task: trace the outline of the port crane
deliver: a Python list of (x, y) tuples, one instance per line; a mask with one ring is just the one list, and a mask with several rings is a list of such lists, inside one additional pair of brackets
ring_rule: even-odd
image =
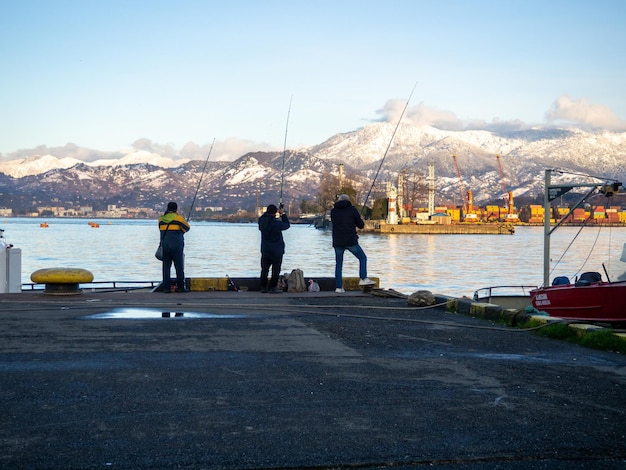
[(503, 194), (506, 210), (506, 218), (511, 219), (515, 219), (518, 217), (514, 212), (514, 207), (513, 196), (512, 192), (507, 190), (503, 169), (499, 154), (496, 154), (496, 159), (500, 177), (500, 182)]
[(454, 163), (455, 168), (461, 189), (463, 201), (463, 209), (464, 215), (471, 211), (470, 202), (469, 204), (468, 198), (462, 178), (458, 164), (455, 153), (452, 156)]

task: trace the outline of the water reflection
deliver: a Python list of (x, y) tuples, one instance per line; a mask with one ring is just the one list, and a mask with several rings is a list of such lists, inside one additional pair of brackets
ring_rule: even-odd
[(242, 315), (223, 314), (219, 314), (200, 312), (165, 311), (147, 308), (117, 308), (110, 311), (102, 313), (90, 315), (85, 317), (87, 319), (148, 319), (171, 318), (202, 319), (217, 319), (242, 318)]
[[(162, 318), (169, 318), (173, 316), (175, 317), (184, 317), (184, 313), (183, 312), (172, 312), (166, 311), (168, 312), (162, 312)], [(171, 314), (173, 313), (173, 315)]]
[[(543, 279), (543, 227), (520, 227), (514, 235), (435, 235), (361, 234), (360, 241), (368, 257), (368, 274), (381, 278), (381, 286), (407, 293), (423, 288), (441, 294), (471, 296), (476, 289), (492, 285), (540, 285)], [(49, 228), (40, 228), (41, 219), (19, 219), (11, 218), (0, 224), (8, 243), (22, 249), (22, 283), (30, 283), (30, 274), (39, 269), (58, 266), (83, 268), (93, 272), (96, 281), (151, 281), (161, 279), (161, 263), (152, 256), (159, 240), (155, 220), (117, 220), (101, 222), (99, 228), (91, 228), (85, 219), (48, 219)], [(186, 274), (190, 277), (245, 277), (258, 276), (260, 269), (260, 234), (256, 224), (227, 224), (192, 221), (192, 229), (186, 236)], [(573, 278), (582, 271), (597, 271), (603, 273), (602, 261), (614, 280), (624, 271), (625, 263), (620, 261), (626, 232), (623, 228), (586, 228), (577, 237), (578, 227), (561, 227), (552, 236), (552, 278), (561, 275)], [(302, 269), (306, 278), (334, 276), (334, 257), (330, 232), (316, 230), (311, 226), (293, 225), (284, 235), (287, 247), (283, 263), (284, 273), (296, 268)], [(344, 262), (344, 276), (357, 276), (358, 260), (347, 255)], [(560, 257), (574, 239), (567, 255)]]

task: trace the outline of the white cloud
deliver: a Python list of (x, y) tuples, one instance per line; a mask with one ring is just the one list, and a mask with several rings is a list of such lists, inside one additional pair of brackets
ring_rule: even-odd
[[(403, 122), (410, 123), (416, 126), (431, 126), (441, 128), (454, 128), (463, 127), (463, 123), (457, 117), (453, 112), (425, 106), (422, 101), (418, 105), (412, 106), (408, 106), (403, 117)], [(375, 112), (381, 116), (379, 121), (384, 122), (397, 123), (401, 116), (406, 105), (405, 101), (394, 99), (387, 101), (383, 107)]]
[(176, 149), (172, 144), (161, 144), (154, 142), (146, 138), (142, 138), (135, 141), (132, 145), (133, 150), (145, 150), (166, 157), (174, 159), (206, 160), (209, 155), (209, 161), (233, 161), (245, 154), (251, 152), (277, 150), (265, 143), (258, 143), (253, 141), (233, 138), (228, 138), (225, 140), (215, 141), (211, 150), (212, 143), (200, 145), (190, 141), (182, 146), (180, 150)]
[[(403, 118), (403, 122), (409, 123), (419, 127), (430, 126), (440, 129), (452, 131), (475, 130), (486, 130), (495, 132), (510, 131), (526, 129), (532, 126), (520, 120), (505, 121), (498, 118), (494, 118), (491, 123), (480, 119), (463, 120), (456, 116), (454, 112), (426, 106), (422, 101), (419, 104), (407, 107), (406, 113)], [(389, 100), (377, 113), (381, 116), (380, 121), (385, 122), (397, 123), (405, 106), (406, 102), (399, 100)]]
[(626, 131), (626, 121), (619, 119), (615, 113), (608, 107), (604, 105), (591, 103), (585, 98), (575, 100), (565, 94), (555, 100), (550, 110), (546, 112), (546, 120), (550, 123), (556, 124), (560, 122), (564, 122), (573, 124), (583, 128), (597, 130), (602, 129), (612, 131)]
[(71, 158), (86, 162), (89, 162), (101, 159), (116, 159), (124, 156), (123, 152), (111, 152), (101, 151), (79, 146), (73, 143), (68, 143), (61, 147), (49, 147), (46, 145), (40, 145), (31, 149), (22, 149), (8, 154), (1, 159), (7, 161), (36, 156), (53, 155), (59, 158)]
[(119, 159), (130, 153), (144, 151), (175, 160), (205, 160), (210, 153), (209, 161), (233, 161), (249, 152), (270, 151), (276, 151), (283, 150), (273, 147), (269, 144), (234, 138), (216, 141), (211, 151), (211, 144), (199, 145), (193, 142), (186, 143), (181, 149), (177, 149), (173, 144), (161, 144), (146, 138), (139, 138), (132, 143), (129, 148), (111, 152), (101, 151), (80, 147), (73, 143), (69, 143), (62, 147), (49, 147), (45, 145), (41, 145), (32, 149), (23, 149), (1, 157), (0, 161), (8, 161), (40, 155), (53, 155), (59, 158), (69, 157), (86, 162), (101, 160)]
[[(589, 131), (607, 130), (612, 131), (626, 131), (626, 121), (619, 119), (609, 107), (603, 105), (591, 103), (586, 99), (574, 100), (565, 95), (556, 99), (551, 108), (545, 113), (546, 121), (543, 125), (555, 126), (564, 125), (580, 128)], [(403, 123), (410, 123), (418, 127), (431, 126), (439, 129), (452, 131), (475, 130), (484, 130), (494, 132), (506, 132), (523, 130), (538, 126), (538, 124), (527, 123), (519, 119), (505, 120), (495, 117), (490, 122), (482, 119), (460, 119), (454, 112), (426, 106), (422, 103), (408, 107), (403, 118)], [(379, 121), (397, 123), (407, 102), (395, 99), (387, 101), (383, 107), (376, 112), (380, 115)]]
[(177, 151), (172, 144), (161, 144), (154, 142), (147, 138), (141, 138), (133, 142), (131, 146), (133, 149), (138, 151), (142, 150), (161, 155), (161, 156), (169, 158), (175, 158), (179, 156)]
[(201, 146), (192, 142), (185, 144), (180, 152), (180, 157), (195, 160), (206, 160), (208, 155), (210, 161), (233, 161), (242, 156), (250, 152), (269, 151), (276, 151), (277, 149), (266, 143), (260, 143), (248, 140), (233, 138), (227, 138), (227, 139), (215, 142), (212, 149), (210, 143)]
[[(505, 120), (495, 117), (490, 122), (482, 119), (461, 119), (454, 112), (428, 106), (422, 102), (408, 106), (401, 122), (421, 127), (430, 126), (447, 131), (484, 130), (496, 133), (518, 131), (540, 126), (549, 127), (565, 126), (576, 127), (589, 131), (604, 130), (622, 132), (626, 131), (626, 121), (622, 120), (607, 106), (591, 103), (585, 98), (576, 100), (564, 95), (557, 98), (545, 114), (546, 122), (541, 124), (524, 122), (518, 119)], [(103, 151), (80, 147), (72, 142), (60, 147), (49, 147), (44, 144), (31, 149), (22, 149), (6, 155), (0, 154), (0, 161), (7, 161), (39, 155), (53, 155), (59, 158), (68, 157), (87, 162), (104, 159), (117, 159), (135, 151), (143, 150), (176, 160), (180, 159), (205, 160), (211, 148), (211, 143), (200, 145), (190, 141), (179, 149), (172, 144), (161, 144), (146, 138), (140, 138), (131, 144), (130, 149), (122, 149), (115, 151)], [(210, 155), (210, 161), (233, 161), (249, 152), (276, 151), (283, 151), (268, 143), (236, 138), (227, 138), (215, 142)], [(376, 111), (380, 122), (397, 123), (407, 102), (399, 99), (391, 99), (386, 102), (382, 108)]]

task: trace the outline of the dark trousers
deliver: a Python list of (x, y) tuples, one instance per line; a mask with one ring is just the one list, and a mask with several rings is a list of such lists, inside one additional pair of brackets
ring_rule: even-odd
[(169, 292), (171, 288), (171, 268), (173, 263), (176, 273), (176, 279), (177, 289), (180, 291), (185, 290), (184, 258), (184, 246), (171, 247), (164, 244), (163, 249), (162, 274), (163, 281), (162, 284), (164, 292)]
[[(261, 273), (260, 278), (261, 288), (272, 289), (277, 287), (278, 279), (280, 275), (280, 271), (281, 269), (283, 256), (273, 256), (261, 255)], [(270, 282), (268, 286), (268, 277), (270, 265), (272, 269), (272, 276)]]

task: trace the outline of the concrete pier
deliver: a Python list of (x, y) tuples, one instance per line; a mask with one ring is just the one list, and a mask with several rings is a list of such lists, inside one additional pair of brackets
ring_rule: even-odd
[(367, 221), (364, 232), (382, 233), (389, 234), (468, 234), (477, 235), (481, 234), (488, 235), (511, 235), (515, 233), (515, 226), (508, 223), (469, 223), (447, 224), (388, 224), (378, 221)]
[(197, 292), (167, 294), (136, 291), (99, 293), (89, 292), (67, 298), (45, 296), (40, 292), (0, 295), (0, 468), (201, 468), (205, 469), (336, 468), (418, 468), (422, 466), (474, 468), (622, 468), (626, 462), (625, 433), (626, 359), (623, 355), (585, 349), (469, 316), (445, 312), (444, 307), (410, 308), (405, 299), (376, 297), (356, 291), (344, 293), (262, 294), (258, 292)]

